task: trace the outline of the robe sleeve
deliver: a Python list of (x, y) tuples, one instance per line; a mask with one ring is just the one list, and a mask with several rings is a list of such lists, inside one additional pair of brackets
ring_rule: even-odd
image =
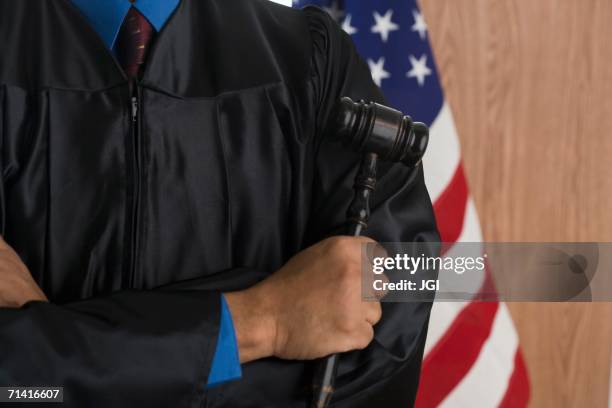
[[(313, 48), (312, 70), (314, 103), (318, 108), (316, 120), (318, 140), (312, 213), (308, 241), (315, 241), (340, 228), (345, 222), (347, 208), (353, 196), (352, 186), (360, 161), (360, 155), (350, 152), (344, 147), (329, 140), (323, 132), (333, 106), (343, 96), (386, 104), (379, 88), (373, 83), (368, 66), (358, 54), (349, 36), (324, 12), (317, 8), (307, 7), (305, 11), (309, 17)], [(426, 335), (431, 303), (383, 303), (382, 321), (375, 327), (375, 339), (366, 350), (342, 355), (334, 401), (345, 401), (350, 407), (375, 406), (383, 393), (386, 407), (410, 407), (415, 398)], [(372, 213), (366, 234), (379, 242), (435, 242), (439, 240), (431, 201), (425, 186), (422, 167), (412, 170), (400, 164), (380, 163), (378, 171), (378, 181), (372, 204)]]
[(0, 309), (0, 384), (7, 386), (64, 386), (64, 401), (74, 406), (199, 406), (207, 383), (218, 336), (221, 300), (218, 292), (158, 290), (160, 291), (120, 292), (109, 296), (85, 300), (60, 306), (50, 303), (32, 302), (19, 309)]

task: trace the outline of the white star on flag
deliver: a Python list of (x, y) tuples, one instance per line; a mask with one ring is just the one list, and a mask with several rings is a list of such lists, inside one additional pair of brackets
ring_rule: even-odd
[(390, 78), (390, 73), (384, 70), (385, 58), (381, 57), (376, 63), (372, 59), (368, 59), (368, 63), (371, 73), (373, 79), (377, 86), (381, 87), (382, 81), (384, 79)]
[(427, 28), (428, 30), (426, 23), (422, 14), (417, 10), (413, 10), (414, 24), (410, 29), (414, 32), (418, 32), (421, 39), (423, 40), (426, 38)]
[(371, 32), (380, 34), (383, 42), (387, 42), (390, 32), (400, 29), (399, 25), (391, 21), (393, 14), (393, 10), (389, 9), (383, 17), (376, 11), (373, 13), (376, 24), (371, 28)]
[(347, 34), (352, 35), (358, 32), (357, 28), (351, 25), (352, 15), (348, 14), (344, 20), (342, 24), (342, 28)]
[(431, 69), (427, 65), (427, 55), (423, 54), (418, 60), (412, 55), (409, 56), (412, 67), (412, 69), (407, 73), (407, 77), (412, 78), (416, 78), (418, 82), (421, 87), (424, 85), (426, 77), (432, 74)]
[(323, 8), (335, 21), (339, 21), (344, 15), (344, 11), (340, 8), (337, 1), (334, 1), (331, 6), (332, 7), (323, 7)]

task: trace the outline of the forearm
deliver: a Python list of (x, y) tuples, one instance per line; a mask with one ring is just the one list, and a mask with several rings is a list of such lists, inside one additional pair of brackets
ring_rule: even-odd
[(219, 294), (185, 293), (121, 292), (105, 298), (92, 299), (62, 306), (39, 302), (30, 303), (21, 309), (0, 309), (0, 349), (12, 351), (0, 355), (0, 384), (46, 384), (65, 387), (65, 397), (84, 406), (145, 406), (160, 398), (199, 401), (206, 384), (214, 349), (214, 340), (218, 336)]

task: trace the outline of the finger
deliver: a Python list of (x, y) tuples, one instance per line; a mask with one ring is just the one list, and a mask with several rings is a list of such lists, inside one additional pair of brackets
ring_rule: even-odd
[(369, 237), (365, 236), (357, 236), (352, 238), (362, 243), (363, 244), (375, 244), (378, 242), (373, 239)]
[(379, 243), (375, 241), (369, 239), (362, 242), (364, 250), (362, 252), (365, 256), (367, 262), (373, 263), (375, 258), (381, 258), (383, 259), (389, 256), (385, 248)]
[(365, 319), (368, 323), (372, 326), (376, 325), (380, 320), (382, 316), (382, 309), (380, 303), (376, 302), (368, 302), (364, 304), (366, 305), (364, 313)]
[(381, 274), (383, 275), (379, 275), (379, 279), (383, 281), (381, 285), (382, 289), (378, 290), (373, 289), (373, 296), (379, 300), (383, 299), (387, 294), (388, 292), (388, 285), (390, 281), (386, 274)]
[(375, 300), (379, 301), (387, 295), (388, 291), (388, 287), (389, 279), (386, 274), (374, 274), (371, 269), (367, 274), (363, 280), (364, 287), (363, 292), (364, 299), (369, 300)]
[(377, 244), (373, 245), (374, 249), (373, 251), (374, 253), (374, 257), (383, 258), (387, 258), (388, 256), (388, 252), (385, 248), (384, 246), (379, 243), (375, 243)]
[(366, 348), (371, 343), (374, 338), (375, 333), (372, 325), (366, 323), (360, 331), (360, 335), (357, 341), (356, 347), (361, 350)]

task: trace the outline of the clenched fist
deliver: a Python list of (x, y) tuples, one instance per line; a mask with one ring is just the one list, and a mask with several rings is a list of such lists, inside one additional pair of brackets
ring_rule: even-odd
[(366, 302), (362, 300), (361, 276), (363, 259), (362, 245), (374, 241), (361, 237), (334, 237), (321, 242), (299, 253), (278, 271), (263, 282), (245, 291), (225, 294), (235, 323), (242, 363), (272, 355), (284, 359), (311, 360), (332, 354), (365, 348), (372, 341), (374, 334), (373, 326), (381, 319), (381, 307), (379, 302)]
[(0, 237), (0, 307), (11, 308), (18, 308), (31, 301), (47, 301), (46, 296), (34, 280), (30, 272), (14, 250)]

